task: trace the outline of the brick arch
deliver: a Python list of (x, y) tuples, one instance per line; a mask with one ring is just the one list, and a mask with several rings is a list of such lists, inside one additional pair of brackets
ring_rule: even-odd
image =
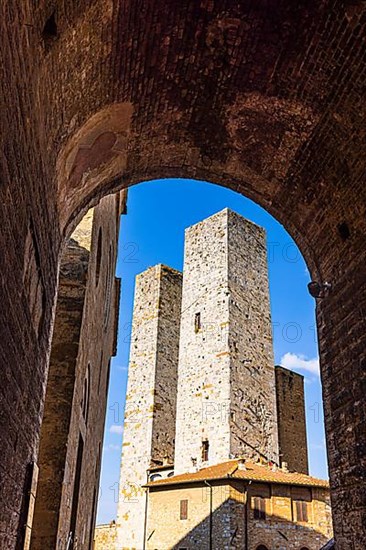
[(137, 135), (135, 119), (137, 108), (129, 103), (116, 103), (105, 107), (94, 115), (71, 137), (59, 154), (57, 161), (58, 196), (61, 233), (68, 236), (87, 208), (104, 194), (144, 181), (165, 178), (189, 178), (202, 180), (228, 187), (244, 195), (258, 203), (284, 224), (300, 247), (316, 279), (321, 279), (321, 267), (303, 225), (303, 215), (296, 215), (298, 207), (308, 207), (301, 188), (283, 209), (283, 181), (296, 158), (298, 152), (310, 136), (320, 116), (299, 102), (284, 100), (252, 92), (243, 96), (227, 109), (225, 128), (230, 143), (224, 157), (209, 156), (205, 148), (200, 148), (186, 135), (180, 144), (171, 139), (168, 118), (161, 115)]
[[(1, 244), (5, 251), (0, 288), (2, 333), (0, 353), (6, 369), (1, 438), (4, 455), (0, 468), (7, 482), (1, 513), (8, 532), (0, 535), (0, 545), (13, 548), (15, 537), (14, 519), (19, 517), (27, 464), (36, 456), (60, 250), (62, 239), (83, 210), (103, 195), (117, 188), (158, 177), (191, 177), (227, 185), (257, 201), (283, 223), (299, 245), (314, 275), (333, 283), (329, 296), (318, 302), (317, 309), (329, 459), (337, 546), (341, 549), (366, 547), (364, 482), (363, 473), (366, 464), (364, 423), (365, 415), (365, 277), (366, 190), (364, 185), (365, 159), (363, 143), (365, 114), (364, 2), (343, 0), (259, 0), (255, 2), (204, 0), (200, 2), (109, 0), (64, 0), (52, 8), (43, 0), (32, 11), (24, 0), (15, 0), (14, 5), (1, 13), (1, 51), (4, 58), (1, 86), (8, 101), (1, 113), (3, 153), (0, 193)], [(107, 110), (125, 106), (123, 131), (117, 132), (113, 125), (118, 118), (108, 121)], [(45, 24), (53, 16), (56, 33), (44, 39)], [(77, 147), (62, 167), (61, 158), (74, 138)], [(32, 317), (34, 302), (42, 304), (42, 322)], [(104, 130), (95, 135), (91, 127), (101, 118)]]

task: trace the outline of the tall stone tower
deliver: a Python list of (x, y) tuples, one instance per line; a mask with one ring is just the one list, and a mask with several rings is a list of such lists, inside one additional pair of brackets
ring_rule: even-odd
[(186, 472), (196, 467), (223, 462), (234, 456), (242, 456), (248, 459), (262, 458), (278, 462), (278, 444), (276, 420), (276, 400), (265, 235), (264, 230), (232, 211), (226, 209), (186, 230), (178, 382), (175, 458), (175, 474)]
[(151, 466), (160, 464), (165, 459), (173, 463), (176, 410), (177, 375), (182, 277), (181, 273), (162, 265), (157, 265), (138, 275), (136, 279), (133, 319), (124, 426), (118, 516), (119, 531), (118, 538), (118, 548), (143, 549), (145, 507), (146, 503), (145, 493), (142, 487), (147, 481), (147, 471)]
[(308, 460), (305, 409), (304, 382), (304, 377), (281, 366), (275, 366), (278, 425), (279, 451), (280, 464), (286, 463), (289, 470), (298, 472), (308, 474)]

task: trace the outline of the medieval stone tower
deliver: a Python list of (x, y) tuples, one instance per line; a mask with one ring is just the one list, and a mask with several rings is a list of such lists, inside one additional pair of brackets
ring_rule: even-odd
[(274, 368), (265, 235), (264, 229), (225, 208), (220, 212), (187, 229), (185, 236), (185, 253), (183, 274), (163, 265), (151, 267), (136, 278), (136, 284), (124, 428), (118, 520), (118, 549), (142, 549), (147, 538), (148, 497), (144, 485), (154, 479), (179, 475), (222, 463), (234, 458), (244, 458), (251, 462), (276, 463), (287, 462), (289, 467), (307, 473), (306, 429), (305, 424), (303, 378), (280, 367)]
[(176, 409), (177, 375), (181, 299), (182, 274), (164, 265), (157, 265), (140, 274), (136, 279), (133, 320), (125, 414), (118, 516), (119, 530), (119, 548), (143, 548), (145, 504), (145, 493), (142, 487), (147, 481), (147, 470), (153, 465), (161, 464), (165, 461), (173, 462)]
[(174, 469), (176, 475), (208, 464), (216, 464), (237, 456), (253, 459), (261, 458), (278, 462), (278, 445), (276, 419), (276, 401), (265, 236), (264, 230), (227, 208), (186, 230), (178, 382), (176, 438)]

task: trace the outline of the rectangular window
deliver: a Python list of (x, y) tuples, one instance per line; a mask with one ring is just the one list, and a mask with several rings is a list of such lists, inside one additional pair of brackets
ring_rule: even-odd
[(188, 500), (181, 500), (180, 503), (180, 520), (186, 520), (188, 517)]
[(254, 514), (254, 519), (262, 520), (266, 520), (265, 503), (265, 499), (262, 497), (252, 497), (252, 506)]
[(195, 316), (195, 323), (194, 325), (195, 329), (195, 333), (198, 333), (200, 331), (201, 327), (201, 315), (200, 313), (196, 313)]
[(202, 442), (202, 460), (203, 462), (207, 462), (209, 458), (209, 442), (210, 441), (206, 440)]
[(308, 511), (307, 502), (305, 501), (295, 501), (296, 513), (296, 520), (299, 522), (308, 522)]

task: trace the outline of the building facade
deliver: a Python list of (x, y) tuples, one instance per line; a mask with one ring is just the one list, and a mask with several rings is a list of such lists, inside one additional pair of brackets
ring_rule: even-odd
[(147, 485), (149, 503), (146, 536), (146, 550), (243, 550), (319, 550), (332, 536), (329, 487), (327, 482), (303, 474), (291, 473), (271, 466), (233, 460), (215, 466), (204, 468), (198, 471), (152, 482)]
[(126, 208), (126, 193), (107, 196), (94, 208), (87, 213), (65, 245), (60, 270), (60, 278), (42, 427), (38, 463), (39, 473), (30, 543), (31, 550), (66, 549), (91, 550), (92, 546), (98, 496), (101, 456), (111, 357), (115, 354), (119, 304), (120, 282), (115, 276), (120, 217)]

